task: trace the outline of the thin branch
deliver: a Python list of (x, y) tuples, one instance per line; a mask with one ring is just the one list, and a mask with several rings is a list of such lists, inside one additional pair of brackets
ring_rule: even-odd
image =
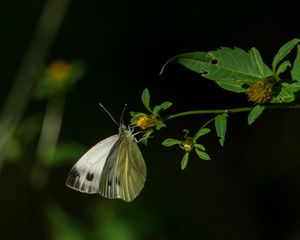
[(7, 140), (15, 130), (21, 120), (27, 105), (30, 98), (31, 91), (35, 82), (39, 76), (50, 48), (58, 32), (66, 12), (71, 0), (48, 0), (45, 4), (34, 33), (23, 59), (5, 103), (2, 111), (0, 115), (0, 169), (4, 156), (4, 146)]

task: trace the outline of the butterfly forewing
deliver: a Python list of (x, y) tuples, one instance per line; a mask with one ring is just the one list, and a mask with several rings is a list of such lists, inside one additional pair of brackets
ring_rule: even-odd
[(112, 148), (108, 156), (105, 164), (103, 170), (102, 175), (100, 179), (100, 194), (108, 198), (119, 198), (124, 200), (128, 202), (131, 201), (139, 194), (143, 187), (146, 179), (146, 166), (142, 155), (132, 134), (127, 130), (120, 130), (120, 137)]
[(100, 179), (104, 165), (111, 149), (116, 143), (119, 138), (119, 135), (114, 135), (105, 139), (98, 143), (82, 156), (73, 167), (69, 173), (67, 178), (66, 185), (69, 187), (82, 192), (89, 193), (98, 193), (99, 189)]

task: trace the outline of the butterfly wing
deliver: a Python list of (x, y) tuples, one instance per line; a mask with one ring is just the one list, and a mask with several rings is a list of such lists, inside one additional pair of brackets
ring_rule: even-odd
[(128, 130), (125, 130), (120, 136), (108, 155), (107, 160), (104, 166), (101, 178), (100, 179), (100, 194), (105, 197), (110, 198), (119, 198), (125, 201), (129, 202), (135, 199), (143, 188), (146, 178), (146, 166), (143, 157), (133, 136)]
[(94, 146), (80, 158), (70, 171), (67, 178), (66, 185), (71, 188), (85, 193), (99, 193), (99, 187), (101, 174), (108, 155), (113, 146), (114, 146), (119, 138), (119, 135), (114, 135), (101, 141)]

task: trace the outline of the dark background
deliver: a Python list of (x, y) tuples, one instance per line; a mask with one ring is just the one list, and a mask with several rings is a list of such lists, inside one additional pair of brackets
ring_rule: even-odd
[[(117, 200), (106, 200), (101, 197), (81, 194), (65, 187), (65, 180), (69, 170), (79, 157), (49, 171), (49, 178), (43, 190), (38, 193), (30, 186), (29, 176), (24, 175), (22, 168), (30, 168), (30, 162), (6, 163), (1, 171), (0, 180), (0, 239), (106, 239), (110, 240), (127, 239), (244, 239), (280, 239), (295, 240), (300, 239), (300, 195), (299, 112), (295, 110), (275, 110), (266, 112), (251, 126), (247, 126), (247, 113), (230, 115), (228, 131), (224, 148), (220, 146), (214, 133), (202, 139), (212, 159), (212, 161), (201, 161), (193, 154), (185, 171), (180, 171), (180, 162), (183, 152), (178, 148), (164, 148), (160, 143), (167, 137), (181, 138), (183, 127), (195, 132), (210, 116), (194, 116), (170, 121), (167, 128), (157, 133), (147, 147), (140, 145), (148, 168), (147, 182), (139, 197), (133, 203), (127, 204)], [(265, 61), (269, 66), (280, 45), (300, 35), (298, 8), (286, 2), (278, 4), (257, 3), (250, 1), (230, 2), (200, 1), (72, 1), (63, 23), (47, 57), (46, 63), (58, 58), (83, 60), (87, 66), (86, 74), (67, 95), (61, 139), (71, 139), (82, 144), (86, 150), (100, 140), (117, 132), (116, 126), (98, 105), (101, 101), (117, 119), (126, 103), (129, 111), (145, 111), (139, 98), (144, 88), (149, 88), (153, 105), (168, 100), (175, 104), (167, 113), (198, 109), (217, 109), (250, 106), (243, 95), (223, 91), (211, 82), (177, 65), (170, 66), (162, 76), (158, 75), (161, 67), (169, 58), (184, 52), (214, 50), (222, 46), (232, 47), (236, 46), (247, 50), (254, 46), (259, 50)], [(2, 2), (0, 47), (1, 56), (0, 107), (4, 103), (13, 80), (36, 25), (44, 1), (23, 1), (13, 0)], [(27, 106), (26, 114), (43, 111), (45, 104), (33, 102)], [(63, 211), (65, 215), (50, 210), (54, 217), (44, 208), (55, 209), (54, 205)], [(29, 156), (34, 149), (34, 145), (28, 150)]]

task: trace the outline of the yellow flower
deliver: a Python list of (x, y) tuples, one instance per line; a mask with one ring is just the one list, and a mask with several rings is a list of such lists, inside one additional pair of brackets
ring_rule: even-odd
[(270, 101), (274, 95), (273, 86), (274, 88), (274, 82), (272, 79), (266, 78), (268, 79), (261, 80), (256, 82), (252, 84), (247, 88), (246, 93), (248, 100), (253, 102), (255, 104), (263, 104)]
[(71, 68), (70, 64), (69, 64), (63, 60), (56, 60), (49, 64), (49, 65), (47, 69), (47, 72), (50, 79), (56, 82), (60, 82), (64, 81), (69, 78), (71, 72)]
[(156, 125), (158, 121), (155, 116), (151, 115), (147, 115), (145, 114), (140, 117), (139, 118), (135, 123), (137, 126), (144, 130), (151, 127), (156, 126)]

